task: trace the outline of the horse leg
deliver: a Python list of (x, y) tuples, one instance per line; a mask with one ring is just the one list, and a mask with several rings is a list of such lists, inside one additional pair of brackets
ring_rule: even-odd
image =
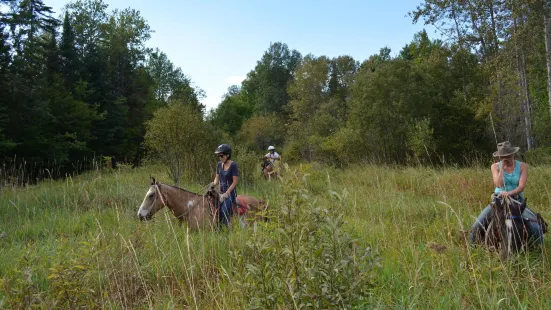
[(246, 227), (247, 226), (245, 221), (243, 220), (244, 216), (242, 216), (238, 215), (240, 225), (242, 229)]

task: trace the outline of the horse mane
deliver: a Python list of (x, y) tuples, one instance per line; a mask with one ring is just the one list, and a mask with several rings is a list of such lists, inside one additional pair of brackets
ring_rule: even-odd
[(159, 184), (166, 185), (166, 186), (174, 188), (188, 193), (194, 194), (200, 196), (204, 196), (200, 194), (192, 191), (187, 190), (183, 188), (176, 186), (163, 183), (157, 183)]

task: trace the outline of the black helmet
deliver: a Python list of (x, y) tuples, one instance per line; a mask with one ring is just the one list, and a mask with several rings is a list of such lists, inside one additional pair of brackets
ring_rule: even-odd
[(215, 152), (215, 154), (221, 154), (219, 153), (227, 154), (229, 159), (230, 157), (231, 159), (232, 149), (229, 145), (225, 144), (222, 144), (218, 146)]

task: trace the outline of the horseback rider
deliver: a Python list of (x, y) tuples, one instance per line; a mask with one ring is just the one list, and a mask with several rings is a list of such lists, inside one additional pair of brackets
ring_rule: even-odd
[(281, 156), (275, 151), (275, 147), (273, 146), (269, 146), (268, 149), (268, 153), (263, 157), (269, 160), (272, 164), (277, 160), (281, 161)]
[(236, 189), (239, 179), (238, 167), (237, 163), (231, 160), (232, 148), (226, 144), (220, 144), (214, 153), (218, 155), (220, 160), (217, 165), (215, 178), (211, 186), (215, 185), (219, 182), (220, 199), (221, 203), (219, 212), (220, 222), (228, 227), (230, 218), (232, 214), (232, 205), (236, 203), (236, 198), (237, 196)]
[[(504, 198), (508, 197), (520, 203), (524, 203), (524, 190), (526, 185), (528, 174), (528, 165), (515, 159), (515, 155), (521, 148), (512, 146), (508, 140), (497, 145), (497, 151), (492, 155), (499, 158), (499, 162), (491, 164), (491, 168), (495, 190), (491, 197), (492, 202), (498, 197)], [(521, 215), (525, 220), (525, 224), (529, 231), (532, 240), (538, 244), (543, 245), (543, 231), (541, 226), (538, 221), (538, 216), (527, 207)], [(490, 203), (480, 214), (472, 227), (470, 235), (471, 243), (474, 245), (483, 234), (490, 221), (491, 209)]]

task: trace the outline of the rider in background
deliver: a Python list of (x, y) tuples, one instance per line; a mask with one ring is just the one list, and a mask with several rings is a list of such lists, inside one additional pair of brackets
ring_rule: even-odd
[[(526, 185), (528, 174), (528, 165), (515, 159), (515, 154), (519, 151), (520, 147), (512, 147), (509, 141), (505, 141), (497, 145), (498, 150), (492, 154), (494, 157), (498, 157), (500, 161), (491, 165), (491, 169), (495, 188), (491, 198), (492, 202), (498, 197), (509, 197), (521, 203), (524, 201), (524, 190)], [(537, 217), (527, 206), (522, 215), (523, 218), (528, 219), (525, 223), (534, 241), (539, 244), (543, 244), (543, 232), (541, 227), (537, 221)], [(489, 223), (489, 218), (491, 214), (491, 207), (489, 204), (481, 213), (473, 225), (471, 231), (471, 242), (473, 245), (479, 240), (475, 240), (483, 234), (484, 229)]]
[(275, 151), (275, 147), (273, 146), (269, 146), (268, 149), (269, 152), (264, 156), (265, 158), (269, 159), (272, 163), (272, 165), (275, 161), (276, 160), (281, 160), (281, 156)]
[(219, 212), (220, 222), (228, 227), (232, 211), (232, 204), (236, 202), (237, 193), (236, 192), (236, 187), (239, 181), (238, 164), (231, 160), (232, 148), (226, 144), (221, 144), (216, 150), (215, 152), (218, 156), (220, 160), (217, 165), (216, 174), (213, 185), (216, 185), (219, 181), (220, 199), (221, 203)]

